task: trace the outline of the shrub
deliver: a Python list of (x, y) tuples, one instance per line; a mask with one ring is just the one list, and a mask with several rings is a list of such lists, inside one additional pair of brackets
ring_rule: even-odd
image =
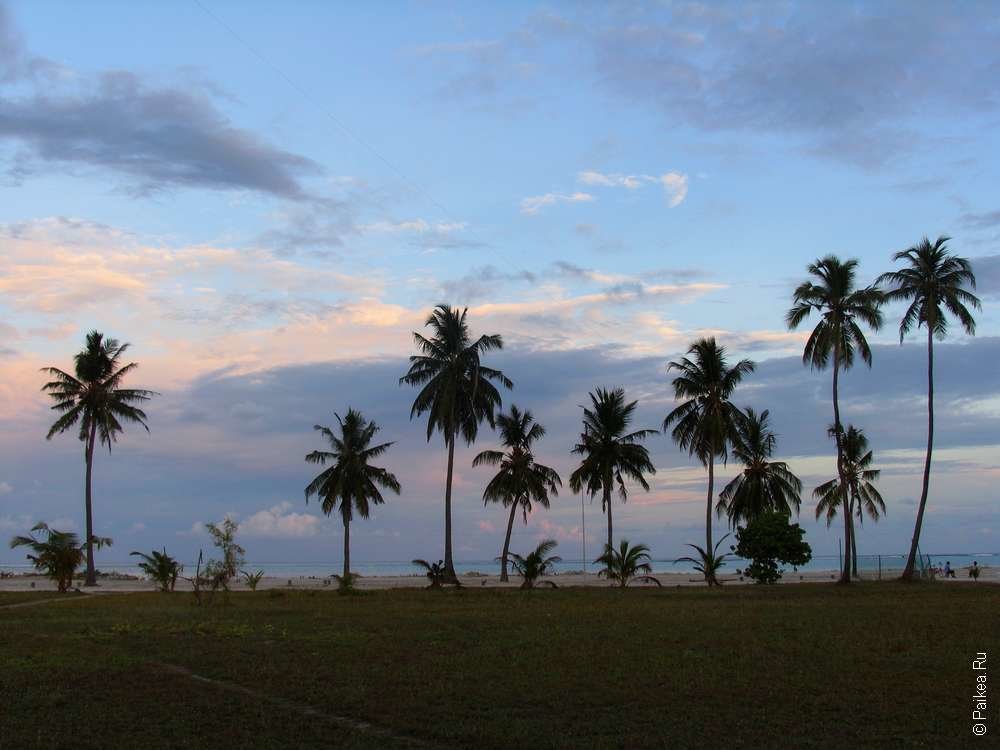
[(161, 592), (174, 592), (176, 581), (184, 567), (166, 553), (164, 548), (162, 552), (153, 550), (149, 555), (136, 551), (131, 552), (129, 556), (137, 556), (143, 559), (138, 566), (149, 578), (159, 585)]
[(787, 515), (780, 512), (771, 512), (759, 516), (745, 527), (737, 528), (737, 544), (732, 549), (736, 555), (750, 561), (744, 572), (757, 583), (766, 584), (775, 583), (783, 576), (778, 564), (798, 566), (808, 563), (811, 559), (811, 546), (803, 540), (804, 532), (797, 524), (791, 524)]

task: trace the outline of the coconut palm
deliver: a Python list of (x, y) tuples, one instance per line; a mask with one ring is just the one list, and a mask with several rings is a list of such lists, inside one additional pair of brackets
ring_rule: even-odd
[(638, 484), (645, 490), (650, 490), (645, 475), (655, 473), (655, 468), (650, 460), (648, 451), (640, 442), (649, 436), (656, 434), (657, 430), (645, 429), (628, 432), (638, 401), (626, 402), (623, 388), (608, 390), (600, 388), (590, 394), (591, 408), (584, 408), (583, 426), (584, 430), (572, 453), (583, 456), (579, 466), (570, 476), (570, 486), (573, 492), (586, 491), (592, 498), (601, 493), (603, 510), (608, 515), (608, 545), (612, 546), (613, 526), (611, 499), (616, 485), (623, 504), (627, 499), (626, 478)]
[(430, 339), (414, 331), (413, 336), (420, 354), (409, 357), (410, 368), (399, 383), (422, 387), (411, 408), (410, 418), (427, 413), (427, 441), (437, 430), (443, 435), (448, 451), (445, 503), (445, 568), (449, 582), (457, 582), (452, 551), (452, 488), (455, 442), (459, 434), (469, 446), (476, 440), (479, 426), (485, 419), (492, 429), (495, 425), (494, 413), (501, 407), (501, 396), (492, 380), (509, 389), (514, 385), (501, 371), (483, 366), (481, 361), (484, 354), (502, 348), (502, 338), (499, 334), (485, 335), (473, 340), (466, 321), (467, 309), (460, 311), (443, 304), (436, 307), (424, 324), (433, 330)]
[[(854, 364), (856, 351), (870, 368), (872, 360), (871, 350), (859, 322), (876, 331), (882, 326), (883, 318), (880, 310), (884, 297), (875, 286), (856, 288), (857, 259), (842, 261), (837, 256), (829, 255), (808, 266), (807, 270), (819, 283), (808, 280), (796, 287), (793, 296), (793, 305), (786, 314), (786, 323), (790, 330), (797, 329), (814, 311), (819, 315), (819, 321), (804, 346), (803, 362), (818, 370), (825, 369), (832, 362), (833, 370), (832, 393), (838, 473), (842, 487), (846, 487), (844, 472), (841, 417), (839, 403), (839, 372), (849, 370)], [(845, 513), (845, 547), (849, 547), (851, 540), (851, 515)], [(847, 554), (839, 582), (849, 584), (851, 577)]]
[(512, 404), (509, 414), (498, 414), (496, 421), (505, 451), (489, 450), (480, 452), (473, 461), (473, 468), (481, 465), (500, 466), (499, 470), (488, 483), (483, 494), (484, 503), (499, 502), (510, 509), (501, 559), (501, 582), (508, 582), (508, 556), (513, 523), (518, 509), (522, 511), (525, 525), (535, 502), (547, 510), (550, 506), (550, 495), (557, 495), (561, 480), (557, 472), (553, 469), (535, 462), (531, 446), (545, 434), (545, 428), (535, 421), (530, 411), (522, 411)]
[[(851, 519), (850, 546), (845, 548), (845, 560), (850, 558), (852, 575), (858, 576), (856, 544), (853, 522), (855, 516), (861, 524), (866, 513), (873, 521), (885, 514), (885, 503), (875, 485), (880, 475), (880, 470), (871, 468), (873, 453), (869, 448), (869, 441), (862, 430), (849, 425), (842, 437), (843, 461), (843, 480), (847, 484), (842, 486), (840, 478), (833, 479), (816, 487), (812, 495), (819, 500), (816, 509), (816, 519), (825, 514), (828, 527), (836, 516), (838, 509), (844, 505), (844, 498), (847, 498), (848, 515)], [(835, 438), (835, 430), (832, 425), (827, 432)]]
[(686, 544), (698, 553), (698, 557), (686, 556), (674, 560), (674, 564), (685, 562), (691, 563), (696, 571), (702, 574), (709, 585), (721, 585), (717, 578), (718, 572), (725, 564), (727, 554), (719, 554), (719, 548), (730, 534), (726, 534), (716, 542), (716, 546), (709, 552), (707, 548), (703, 548), (695, 544)]
[(661, 587), (660, 581), (651, 575), (652, 571), (650, 560), (649, 547), (644, 544), (630, 545), (627, 539), (621, 539), (618, 550), (606, 544), (603, 554), (595, 560), (595, 564), (601, 564), (605, 566), (599, 571), (598, 576), (606, 578), (622, 588), (627, 587), (629, 583), (639, 581), (654, 583)]
[(944, 339), (947, 333), (948, 311), (957, 318), (968, 335), (974, 335), (976, 323), (969, 309), (981, 310), (980, 300), (965, 287), (975, 289), (976, 281), (969, 260), (948, 253), (947, 243), (950, 237), (941, 236), (933, 244), (926, 238), (911, 248), (894, 254), (893, 260), (905, 262), (906, 268), (882, 274), (876, 283), (887, 285), (886, 296), (887, 301), (910, 302), (899, 325), (900, 341), (915, 327), (926, 326), (928, 357), (928, 396), (927, 400), (928, 420), (927, 443), (920, 500), (908, 558), (902, 577), (905, 581), (913, 579), (922, 524), (928, 496), (934, 429), (934, 390), (933, 375), (934, 355), (933, 346), (934, 338)]
[[(65, 592), (72, 586), (72, 579), (76, 570), (83, 562), (86, 545), (81, 544), (77, 534), (73, 532), (64, 532), (53, 529), (43, 522), (38, 522), (27, 536), (13, 536), (9, 545), (11, 549), (23, 546), (29, 547), (32, 553), (27, 555), (27, 559), (31, 561), (35, 568), (56, 582), (59, 592)], [(106, 537), (94, 537), (89, 540), (92, 546), (98, 547), (111, 546), (112, 540)], [(35, 532), (43, 532), (45, 537), (35, 536)]]
[(428, 588), (440, 588), (445, 579), (445, 569), (443, 561), (440, 560), (434, 564), (422, 559), (413, 559), (412, 564), (421, 568), (425, 571), (426, 576), (430, 582)]
[(314, 495), (318, 496), (323, 513), (329, 515), (335, 508), (339, 510), (344, 527), (344, 554), (342, 586), (350, 586), (350, 523), (355, 512), (367, 520), (372, 505), (382, 504), (384, 500), (380, 488), (400, 494), (400, 484), (394, 475), (384, 468), (373, 466), (369, 462), (382, 454), (394, 443), (370, 444), (380, 428), (375, 422), (366, 420), (360, 412), (350, 408), (345, 418), (335, 413), (338, 424), (338, 435), (325, 426), (317, 425), (313, 428), (326, 438), (332, 451), (312, 451), (305, 458), (306, 462), (323, 465), (332, 464), (314, 478), (305, 489), (306, 502)]
[(801, 502), (802, 481), (788, 468), (787, 463), (770, 460), (776, 444), (776, 434), (770, 429), (769, 410), (758, 413), (749, 407), (744, 410), (743, 418), (737, 422), (732, 445), (732, 454), (744, 467), (743, 471), (727, 484), (720, 494), (716, 509), (719, 516), (727, 515), (732, 529), (741, 523), (747, 524), (765, 513), (779, 512), (790, 516), (793, 510), (797, 515)]
[(85, 490), (86, 544), (86, 586), (97, 586), (94, 554), (92, 485), (94, 450), (98, 440), (110, 450), (122, 430), (124, 422), (138, 424), (148, 431), (146, 414), (138, 405), (157, 395), (153, 391), (121, 388), (123, 380), (139, 366), (134, 362), (123, 365), (122, 358), (129, 346), (94, 330), (87, 334), (85, 348), (74, 356), (74, 376), (55, 367), (42, 368), (53, 379), (41, 387), (55, 402), (51, 408), (62, 414), (47, 432), (47, 440), (78, 425), (78, 437), (84, 444), (84, 456), (86, 467)]
[(560, 556), (546, 556), (558, 546), (555, 539), (548, 539), (541, 542), (534, 550), (524, 557), (516, 553), (510, 553), (510, 559), (515, 572), (523, 578), (521, 589), (531, 589), (535, 587), (537, 581), (543, 576), (549, 573), (556, 563), (562, 562)]
[[(729, 399), (742, 379), (754, 371), (755, 365), (751, 360), (743, 359), (730, 367), (726, 359), (726, 349), (712, 337), (698, 340), (692, 344), (685, 357), (678, 362), (669, 362), (668, 371), (676, 370), (680, 373), (672, 382), (675, 399), (686, 399), (666, 416), (663, 423), (664, 433), (673, 425), (672, 437), (681, 449), (698, 458), (708, 470), (708, 482), (706, 516), (706, 550), (712, 549), (712, 508), (714, 496), (714, 462), (718, 457), (725, 463), (728, 457), (728, 447), (737, 437), (737, 428), (744, 416)], [(714, 579), (707, 579), (710, 586), (715, 583)]]
[(158, 584), (162, 592), (174, 592), (176, 581), (183, 567), (177, 560), (167, 554), (164, 547), (162, 552), (154, 550), (149, 554), (136, 551), (131, 552), (129, 556), (135, 556), (142, 558), (137, 567), (143, 571), (151, 580)]

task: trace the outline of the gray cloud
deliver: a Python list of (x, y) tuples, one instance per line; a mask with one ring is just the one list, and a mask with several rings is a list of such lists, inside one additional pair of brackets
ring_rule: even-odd
[(960, 217), (960, 221), (963, 226), (970, 229), (978, 230), (989, 229), (1000, 226), (1000, 210), (977, 213), (965, 213)]
[(977, 281), (977, 293), (982, 297), (995, 297), (1000, 296), (1000, 255), (992, 255), (969, 258)]

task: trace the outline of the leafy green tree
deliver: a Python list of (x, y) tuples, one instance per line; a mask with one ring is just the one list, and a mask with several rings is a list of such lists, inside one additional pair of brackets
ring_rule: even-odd
[(926, 238), (911, 248), (894, 254), (893, 260), (906, 263), (903, 269), (882, 274), (876, 283), (887, 286), (886, 300), (909, 303), (899, 325), (900, 341), (915, 327), (925, 327), (927, 331), (928, 366), (927, 370), (928, 386), (927, 408), (928, 414), (927, 442), (920, 500), (909, 552), (902, 579), (912, 580), (915, 570), (916, 558), (925, 510), (928, 498), (934, 431), (934, 339), (944, 340), (948, 330), (948, 312), (956, 318), (969, 336), (975, 335), (975, 321), (969, 309), (981, 310), (980, 300), (969, 289), (975, 289), (976, 281), (971, 265), (967, 259), (949, 253), (947, 246), (950, 237), (941, 236), (933, 244)]
[(798, 566), (804, 565), (811, 560), (811, 546), (803, 540), (804, 532), (799, 525), (790, 523), (788, 514), (782, 511), (770, 511), (758, 515), (745, 527), (739, 527), (737, 531), (737, 544), (733, 549), (737, 556), (750, 561), (745, 570), (746, 575), (759, 584), (770, 584), (775, 583), (783, 576), (778, 564)]
[(473, 461), (473, 468), (482, 465), (499, 466), (499, 470), (488, 483), (483, 493), (484, 503), (499, 502), (510, 510), (501, 559), (501, 582), (508, 582), (508, 555), (513, 523), (516, 513), (520, 508), (526, 525), (534, 502), (547, 510), (550, 506), (550, 494), (556, 496), (562, 480), (554, 469), (538, 463), (534, 459), (533, 446), (545, 433), (545, 428), (535, 421), (530, 411), (522, 411), (512, 404), (509, 414), (498, 414), (496, 422), (505, 451), (489, 450), (480, 452)]
[(427, 441), (438, 431), (443, 435), (448, 451), (447, 473), (445, 495), (445, 565), (448, 582), (457, 582), (454, 566), (452, 543), (452, 489), (455, 443), (459, 434), (469, 446), (476, 440), (479, 426), (485, 419), (492, 429), (495, 425), (495, 412), (501, 408), (502, 400), (493, 380), (510, 389), (514, 384), (500, 371), (482, 365), (482, 356), (489, 352), (502, 349), (502, 338), (499, 334), (485, 335), (473, 340), (466, 321), (467, 309), (459, 310), (443, 304), (436, 307), (425, 323), (433, 332), (429, 338), (414, 331), (413, 336), (420, 354), (409, 357), (410, 367), (399, 383), (421, 387), (411, 409), (410, 418), (427, 413)]
[(786, 463), (770, 460), (776, 444), (776, 435), (770, 428), (769, 411), (765, 410), (759, 413), (749, 407), (744, 410), (744, 417), (736, 422), (736, 428), (732, 438), (732, 455), (744, 466), (743, 471), (730, 481), (720, 494), (716, 509), (719, 516), (727, 515), (733, 528), (740, 523), (749, 523), (762, 514), (777, 511), (790, 515), (793, 511), (798, 514), (801, 503), (802, 482), (788, 467)]
[(692, 544), (685, 545), (693, 548), (697, 553), (698, 557), (686, 556), (674, 560), (674, 564), (685, 562), (691, 563), (696, 571), (702, 574), (709, 586), (722, 584), (717, 579), (718, 572), (726, 563), (727, 554), (719, 554), (719, 548), (730, 534), (726, 534), (716, 542), (715, 546), (711, 551), (698, 545)]
[[(9, 545), (11, 549), (23, 546), (27, 547), (32, 551), (27, 556), (36, 569), (57, 583), (59, 593), (68, 591), (72, 584), (72, 579), (77, 569), (83, 562), (85, 546), (81, 544), (77, 534), (73, 532), (64, 532), (52, 529), (45, 522), (38, 522), (28, 535), (12, 537)], [(89, 540), (92, 545), (98, 547), (111, 546), (112, 540), (106, 537), (94, 537)], [(35, 532), (43, 532), (44, 536), (35, 536)]]
[(139, 366), (135, 362), (122, 365), (122, 358), (129, 347), (94, 330), (87, 334), (85, 348), (74, 356), (74, 375), (51, 366), (42, 369), (52, 379), (41, 388), (55, 403), (50, 407), (61, 415), (47, 432), (47, 439), (78, 426), (78, 437), (84, 445), (85, 475), (86, 557), (85, 586), (97, 586), (94, 551), (92, 483), (95, 446), (98, 440), (110, 450), (123, 430), (123, 423), (137, 424), (148, 430), (145, 412), (138, 406), (157, 394), (148, 390), (122, 388), (123, 380)]
[(149, 554), (136, 551), (131, 552), (129, 556), (136, 556), (142, 559), (137, 566), (153, 581), (158, 584), (162, 592), (172, 592), (175, 588), (176, 581), (184, 567), (177, 560), (167, 554), (164, 547), (162, 552), (154, 550)]
[(322, 434), (330, 445), (331, 451), (313, 451), (304, 458), (307, 462), (324, 466), (329, 463), (329, 467), (316, 476), (305, 489), (306, 502), (314, 495), (320, 499), (322, 511), (329, 516), (336, 508), (340, 513), (344, 528), (344, 552), (343, 573), (340, 579), (341, 586), (350, 587), (352, 581), (350, 569), (350, 523), (356, 511), (364, 519), (369, 518), (371, 506), (385, 503), (380, 488), (400, 494), (400, 484), (394, 475), (384, 468), (373, 466), (370, 462), (387, 451), (393, 442), (371, 445), (373, 438), (380, 429), (375, 422), (366, 420), (360, 412), (350, 408), (345, 418), (335, 413), (339, 435), (327, 427), (315, 425), (314, 429)]
[[(885, 503), (875, 485), (880, 475), (880, 470), (871, 468), (873, 453), (869, 448), (869, 441), (862, 430), (849, 425), (842, 438), (843, 462), (843, 479), (833, 479), (816, 487), (813, 494), (819, 501), (816, 508), (816, 519), (825, 514), (828, 527), (836, 516), (838, 508), (843, 508), (845, 497), (851, 522), (850, 546), (845, 549), (845, 560), (850, 558), (852, 576), (858, 576), (856, 538), (853, 522), (855, 516), (861, 523), (865, 514), (875, 521), (885, 513)], [(834, 437), (834, 427), (830, 426), (829, 434)]]
[[(204, 573), (205, 582), (209, 584), (213, 590), (221, 587), (224, 591), (229, 592), (229, 582), (236, 577), (245, 563), (245, 550), (236, 540), (239, 524), (227, 515), (220, 524), (210, 522), (204, 525), (211, 537), (214, 545), (222, 552), (222, 560), (211, 559), (206, 566)], [(201, 576), (200, 570), (196, 574), (197, 578)]]
[(636, 581), (652, 582), (660, 586), (660, 581), (651, 575), (652, 571), (650, 560), (649, 547), (644, 544), (630, 545), (627, 539), (621, 539), (618, 549), (606, 545), (603, 554), (594, 562), (604, 566), (598, 573), (598, 577), (604, 577), (623, 588)]
[[(807, 280), (797, 287), (793, 295), (793, 305), (786, 314), (786, 322), (790, 330), (797, 329), (814, 311), (819, 315), (819, 321), (804, 346), (803, 362), (818, 370), (824, 369), (832, 363), (833, 369), (832, 393), (838, 474), (844, 487), (844, 469), (841, 419), (839, 401), (839, 372), (849, 370), (854, 364), (856, 351), (870, 368), (872, 360), (871, 350), (859, 322), (876, 331), (882, 326), (883, 318), (880, 308), (884, 300), (883, 294), (874, 286), (856, 288), (857, 260), (843, 261), (833, 255), (829, 255), (808, 266), (808, 272), (818, 283)], [(845, 554), (840, 583), (849, 583), (851, 579), (849, 555)], [(850, 548), (852, 527), (850, 514), (845, 514), (845, 548)]]
[(412, 564), (421, 568), (425, 571), (426, 576), (430, 582), (428, 588), (440, 588), (445, 581), (446, 577), (446, 571), (443, 561), (439, 560), (434, 564), (422, 559), (413, 559)]
[(570, 489), (576, 493), (586, 491), (592, 498), (601, 493), (603, 510), (608, 516), (608, 547), (613, 544), (612, 494), (616, 485), (621, 502), (626, 502), (628, 494), (624, 479), (629, 479), (648, 491), (650, 487), (644, 475), (655, 473), (655, 468), (650, 460), (648, 450), (640, 442), (651, 435), (657, 434), (657, 430), (645, 429), (628, 432), (638, 401), (626, 402), (623, 388), (609, 390), (598, 388), (590, 394), (591, 408), (584, 408), (583, 429), (579, 443), (574, 446), (572, 453), (583, 456), (580, 464), (570, 477)]
[(558, 544), (553, 538), (542, 541), (532, 552), (523, 557), (516, 553), (510, 553), (511, 562), (515, 572), (523, 578), (521, 589), (531, 589), (535, 587), (539, 579), (550, 572), (556, 563), (562, 562), (560, 556), (548, 556)]
[[(730, 367), (726, 359), (726, 350), (712, 337), (698, 340), (689, 349), (686, 356), (679, 361), (669, 363), (668, 371), (675, 370), (680, 373), (672, 382), (675, 399), (684, 401), (668, 414), (663, 423), (664, 433), (673, 426), (671, 436), (681, 449), (698, 458), (708, 468), (708, 484), (706, 514), (706, 550), (712, 549), (712, 507), (714, 496), (714, 465), (717, 457), (726, 463), (728, 455), (728, 445), (738, 439), (737, 429), (744, 416), (729, 399), (742, 379), (754, 371), (755, 364), (746, 358)], [(709, 585), (715, 584), (714, 578), (707, 578)]]

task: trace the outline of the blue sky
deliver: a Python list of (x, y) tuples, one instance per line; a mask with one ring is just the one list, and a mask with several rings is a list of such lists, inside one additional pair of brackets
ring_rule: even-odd
[[(890, 254), (927, 236), (952, 235), (952, 250), (973, 260), (984, 304), (974, 342), (955, 331), (941, 348), (940, 449), (924, 546), (932, 550), (997, 550), (998, 294), (1000, 290), (999, 21), (989, 4), (871, 3), (292, 4), (7, 3), (0, 23), (0, 531), (11, 533), (40, 518), (82, 524), (82, 461), (69, 435), (46, 444), (47, 406), (38, 391), (41, 365), (67, 366), (85, 331), (96, 327), (129, 342), (141, 366), (135, 382), (164, 394), (150, 408), (152, 434), (128, 433), (111, 457), (99, 455), (96, 487), (98, 530), (117, 539), (109, 560), (137, 547), (166, 546), (184, 556), (206, 543), (195, 525), (231, 513), (243, 520), (249, 550), (257, 558), (336, 560), (339, 530), (301, 498), (310, 471), (300, 458), (317, 446), (310, 427), (353, 405), (373, 415), (396, 444), (387, 461), (404, 483), (404, 493), (353, 534), (359, 561), (438, 555), (444, 452), (407, 418), (409, 393), (397, 386), (413, 332), (439, 300), (469, 306), (474, 330), (503, 333), (508, 348), (496, 358), (517, 384), (509, 400), (533, 410), (551, 427), (542, 452), (566, 474), (582, 400), (597, 385), (626, 385), (648, 426), (658, 426), (671, 404), (664, 367), (700, 335), (715, 334), (733, 353), (762, 363), (736, 401), (771, 409), (781, 434), (779, 449), (811, 487), (835, 471), (825, 430), (829, 373), (811, 373), (798, 363), (803, 336), (783, 329), (783, 313), (808, 261), (829, 252), (860, 258), (864, 282), (888, 269)], [(884, 471), (889, 517), (863, 530), (861, 551), (901, 552), (908, 542), (919, 484), (923, 422), (922, 353), (916, 341), (898, 347), (892, 308), (871, 371), (845, 379), (846, 419), (867, 428)], [(702, 475), (662, 436), (652, 443), (658, 478), (650, 495), (635, 493), (618, 515), (620, 528), (668, 558), (699, 537)], [(459, 556), (489, 559), (498, 547), (502, 510), (481, 507), (483, 472), (468, 468), (472, 450), (460, 452), (457, 523)], [(523, 543), (552, 533), (570, 550), (579, 544), (578, 502), (563, 497), (519, 534)], [(818, 553), (836, 550), (837, 533), (814, 521), (808, 499), (801, 518)], [(494, 443), (487, 429), (477, 448)]]

